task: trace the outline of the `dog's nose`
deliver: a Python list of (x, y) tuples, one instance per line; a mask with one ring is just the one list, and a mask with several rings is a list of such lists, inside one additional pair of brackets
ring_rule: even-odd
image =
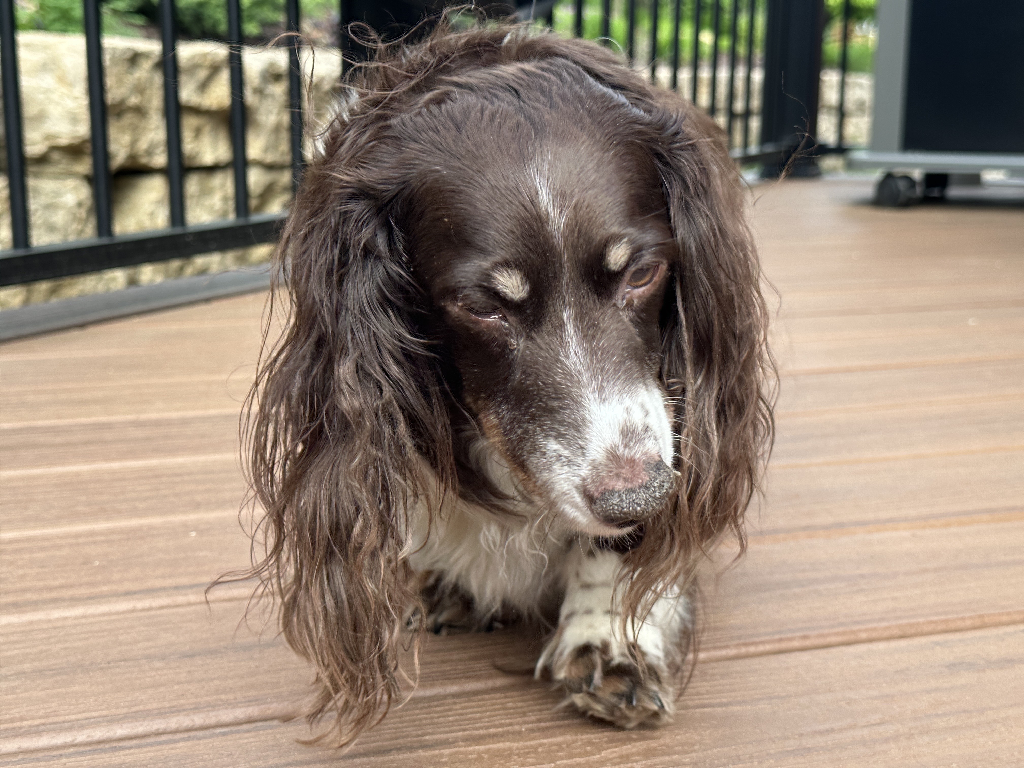
[(614, 525), (621, 525), (640, 521), (650, 517), (661, 509), (674, 489), (675, 483), (675, 473), (660, 460), (645, 462), (630, 462), (612, 474), (604, 477), (596, 483), (592, 496), (592, 508), (596, 516), (604, 522)]

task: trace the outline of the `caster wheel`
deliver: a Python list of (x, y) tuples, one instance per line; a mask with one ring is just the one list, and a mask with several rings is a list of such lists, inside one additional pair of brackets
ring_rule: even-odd
[(887, 207), (905, 207), (917, 201), (917, 184), (911, 177), (903, 175), (895, 175), (888, 172), (877, 184), (874, 201), (876, 205)]
[(923, 180), (921, 198), (923, 202), (941, 202), (945, 200), (946, 194), (946, 190), (949, 184), (949, 175), (941, 173), (926, 173)]

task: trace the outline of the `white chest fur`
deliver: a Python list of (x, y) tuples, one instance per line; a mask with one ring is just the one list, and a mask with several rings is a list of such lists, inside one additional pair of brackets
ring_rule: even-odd
[(432, 571), (442, 574), (445, 581), (457, 586), (473, 597), (477, 614), (484, 615), (497, 611), (503, 606), (512, 607), (525, 614), (536, 614), (560, 594), (563, 587), (563, 563), (567, 546), (564, 538), (551, 532), (544, 518), (502, 518), (459, 499), (437, 515), (428, 530), (426, 514), (413, 522), (414, 551), (408, 556), (411, 566), (419, 572)]

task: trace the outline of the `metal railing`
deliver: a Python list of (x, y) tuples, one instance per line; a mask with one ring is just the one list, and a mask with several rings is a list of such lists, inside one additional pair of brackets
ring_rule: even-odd
[[(240, 0), (226, 0), (228, 23), (227, 41), (230, 76), (230, 118), (235, 218), (197, 226), (186, 224), (182, 142), (178, 74), (175, 0), (160, 0), (160, 13), (170, 226), (161, 230), (113, 235), (100, 0), (83, 0), (89, 98), (93, 193), (96, 237), (86, 240), (33, 247), (30, 229), (16, 43), (14, 0), (0, 0), (0, 45), (8, 185), (13, 248), (0, 252), (0, 286), (66, 276), (272, 242), (285, 213), (251, 214), (249, 205), (243, 88), (242, 21)], [(780, 73), (764, 72), (770, 6), (808, 2), (821, 9), (823, 0), (618, 0), (613, 8), (612, 0), (551, 0), (519, 8), (520, 18), (535, 18), (567, 34), (596, 36), (622, 49), (635, 66), (643, 66), (650, 78), (680, 91), (684, 74), (690, 78), (687, 96), (716, 118), (728, 132), (736, 159), (741, 162), (774, 161), (793, 149), (792, 145), (772, 140), (763, 123), (757, 133), (754, 123), (762, 117), (756, 102), (752, 73), (761, 68), (766, 88)], [(294, 188), (303, 170), (303, 86), (300, 59), (300, 36), (288, 36), (291, 169)], [(300, 0), (284, 0), (285, 30), (298, 33), (300, 26)], [(340, 0), (338, 42), (346, 49), (344, 30), (351, 19), (351, 1)], [(844, 33), (842, 56), (845, 70), (847, 40)], [(821, 48), (820, 35), (806, 44)], [(837, 146), (825, 150), (842, 151), (842, 133)], [(839, 111), (844, 105), (841, 87)]]

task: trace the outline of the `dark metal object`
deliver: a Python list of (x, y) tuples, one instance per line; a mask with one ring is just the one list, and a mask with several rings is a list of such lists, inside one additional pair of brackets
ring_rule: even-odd
[(0, 9), (0, 64), (2, 71), (4, 122), (6, 145), (8, 184), (13, 243), (15, 248), (26, 248), (29, 244), (28, 202), (26, 190), (20, 91), (15, 34), (15, 17), (13, 0), (5, 1)]
[[(652, 82), (656, 82), (656, 69), (658, 58), (658, 34), (659, 12), (660, 0), (651, 0), (651, 53), (650, 78)], [(677, 4), (681, 0), (676, 0)]]
[(627, 0), (627, 55), (628, 59), (631, 63), (635, 60), (636, 6), (636, 0)]
[(602, 0), (601, 36), (607, 41), (610, 36), (611, 10), (611, 0)]
[(751, 92), (753, 57), (754, 32), (756, 20), (757, 0), (748, 0), (748, 22), (746, 44), (746, 66), (744, 92), (743, 130), (741, 147), (745, 150), (749, 145), (749, 132), (751, 112)]
[(837, 122), (838, 126), (837, 135), (837, 146), (843, 147), (844, 143), (845, 95), (848, 60), (848, 37), (851, 0), (844, 0), (842, 20), (842, 34), (838, 107)]
[(713, 117), (717, 117), (718, 112), (717, 97), (717, 87), (718, 65), (720, 34), (721, 0), (715, 0), (713, 18), (713, 32), (714, 36), (712, 53), (710, 62), (711, 70), (710, 95), (710, 102), (708, 113)]
[(681, 28), (682, 0), (676, 0), (673, 4), (674, 11), (673, 20), (673, 32), (672, 43), (671, 66), (672, 69), (670, 87), (674, 90), (678, 90), (678, 71), (680, 63), (680, 42)]
[(876, 187), (874, 204), (885, 207), (907, 207), (918, 200), (916, 183), (913, 178), (903, 175), (895, 175), (888, 172), (879, 182)]
[(694, 7), (693, 41), (692, 56), (692, 86), (691, 101), (698, 106), (699, 61), (700, 31), (701, 27), (702, 5), (702, 0), (695, 0)]
[(293, 190), (297, 189), (305, 166), (302, 147), (303, 131), (303, 121), (302, 106), (303, 96), (299, 50), (301, 41), (299, 34), (300, 27), (299, 4), (298, 0), (286, 0), (286, 30), (290, 33), (289, 46), (289, 95), (290, 117), (290, 139), (292, 174)]
[(824, 14), (824, 0), (768, 0), (761, 136), (761, 145), (779, 145), (787, 150), (781, 164), (764, 167), (762, 175), (767, 178), (776, 178), (785, 171), (795, 176), (807, 177), (820, 176), (820, 170), (810, 152), (816, 145), (817, 119), (821, 62), (821, 43)]
[(574, 33), (576, 37), (583, 37), (584, 5), (584, 0), (575, 0)]
[(242, 221), (221, 222), (82, 241), (0, 252), (0, 286), (85, 273), (265, 243), (275, 240), (286, 213), (254, 215)]
[(102, 44), (101, 13), (98, 0), (84, 0), (84, 25), (86, 41), (87, 76), (88, 81), (94, 206), (97, 237), (109, 237), (112, 233), (111, 206), (111, 184), (109, 162), (107, 117), (106, 110)]
[(737, 43), (739, 8), (739, 0), (733, 0), (731, 8), (730, 49), (730, 65), (728, 87), (727, 126), (727, 133), (731, 145), (733, 138), (733, 129), (736, 112), (734, 108), (735, 94), (735, 79), (737, 56)]
[(176, 50), (177, 37), (175, 0), (160, 0), (160, 13), (164, 84), (164, 101), (166, 124), (167, 158), (167, 175), (169, 184), (170, 220), (172, 227), (181, 227), (185, 225), (184, 210), (184, 193), (183, 189), (184, 167), (181, 138), (180, 104), (178, 96), (178, 66)]
[(242, 26), (240, 0), (227, 0), (228, 20), (228, 59), (230, 75), (231, 96), (230, 124), (233, 155), (232, 159), (234, 182), (235, 204), (235, 214), (237, 218), (246, 218), (249, 214), (246, 149), (246, 122), (241, 51), (242, 37)]

